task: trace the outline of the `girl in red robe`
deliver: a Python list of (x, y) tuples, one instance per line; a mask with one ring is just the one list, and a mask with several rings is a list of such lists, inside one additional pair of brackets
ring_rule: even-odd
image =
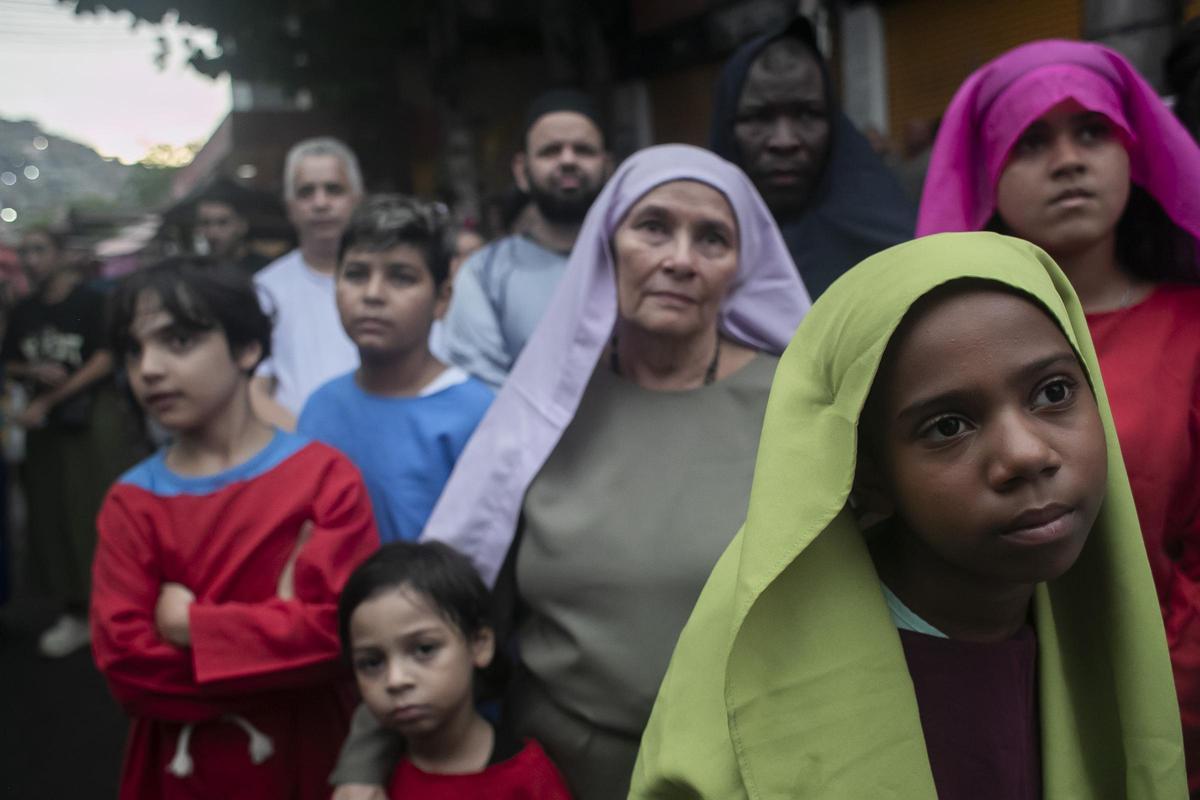
[(1200, 490), (1200, 286), (1196, 286), (1200, 227), (1200, 148), (1125, 57), (1099, 44), (1046, 40), (1023, 45), (984, 65), (963, 83), (947, 110), (933, 151), (919, 216), (917, 235), (988, 228), (1022, 237), (1045, 249), (1067, 274), (1083, 306), (1100, 364), (1163, 613), (1181, 711), (1191, 791), (1200, 798)]
[(398, 759), (387, 789), (391, 800), (475, 800), (570, 800), (565, 782), (539, 744), (533, 740), (517, 741), (494, 727), (476, 710), (476, 674), (490, 668), (497, 647), (490, 618), (489, 594), (469, 560), (443, 543), (394, 542), (385, 546), (350, 577), (339, 602), (339, 624), (344, 648), (353, 668), (364, 703), (380, 724), (402, 736), (405, 752)]
[(368, 495), (355, 467), (333, 449), (271, 428), (251, 413), (248, 378), (269, 349), (271, 327), (249, 283), (240, 275), (167, 264), (132, 276), (115, 294), (111, 335), (115, 354), (123, 359), (133, 393), (149, 415), (174, 436), (171, 444), (124, 475), (108, 492), (98, 518), (99, 540), (94, 565), (91, 621), (95, 661), (132, 720), (120, 788), (120, 798), (323, 798), (329, 795), (327, 779), (349, 722), (348, 683), (338, 660), (335, 599), (348, 574), (378, 546)]

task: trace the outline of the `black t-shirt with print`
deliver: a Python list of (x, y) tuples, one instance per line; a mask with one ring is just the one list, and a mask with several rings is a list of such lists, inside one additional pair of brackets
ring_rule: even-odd
[[(14, 363), (54, 362), (60, 364), (72, 375), (98, 350), (105, 348), (104, 323), (104, 297), (99, 291), (80, 283), (59, 303), (48, 304), (36, 293), (20, 301), (11, 312), (0, 351), (0, 358), (5, 364)], [(50, 414), (50, 422), (71, 426), (85, 425), (90, 411), (92, 392), (84, 391), (57, 404)], [(47, 387), (30, 385), (35, 394), (45, 391)]]

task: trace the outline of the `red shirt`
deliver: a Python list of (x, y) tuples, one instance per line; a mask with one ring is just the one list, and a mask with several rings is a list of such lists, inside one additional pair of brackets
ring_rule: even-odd
[(1158, 286), (1146, 300), (1129, 308), (1086, 315), (1098, 356), (1163, 613), (1182, 713), (1190, 786), (1200, 790), (1200, 287), (1166, 284)]
[[(218, 475), (192, 479), (169, 472), (160, 453), (132, 469), (111, 488), (98, 517), (99, 539), (94, 563), (91, 619), (94, 657), (115, 696), (132, 718), (120, 788), (120, 798), (326, 798), (330, 792), (327, 781), (348, 726), (351, 698), (347, 672), (340, 666), (336, 616), (337, 595), (350, 572), (378, 546), (369, 499), (357, 470), (335, 450), (292, 434), (278, 433), (269, 445), (245, 463)], [(189, 615), (191, 646), (183, 649), (161, 640), (154, 623), (155, 605), (163, 582), (181, 582), (197, 596)], [(294, 570), (295, 600), (277, 598), (278, 579), (305, 521), (313, 521), (312, 535), (301, 551)], [(270, 739), (270, 755), (256, 763), (251, 756), (251, 729)], [(167, 771), (181, 751), (192, 773), (181, 777)]]
[(528, 739), (523, 748), (511, 758), (489, 765), (479, 773), (449, 775), (424, 772), (404, 758), (398, 764), (389, 785), (388, 796), (391, 800), (505, 800), (570, 800), (571, 796), (561, 775), (537, 742)]

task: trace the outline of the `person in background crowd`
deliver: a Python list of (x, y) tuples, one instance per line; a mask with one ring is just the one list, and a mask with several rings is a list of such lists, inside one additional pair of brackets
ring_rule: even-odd
[(466, 260), (455, 279), (453, 296), (445, 320), (442, 348), (450, 360), (496, 389), (501, 385), (542, 316), (566, 267), (567, 259), (586, 213), (611, 171), (611, 159), (607, 151), (598, 107), (590, 97), (573, 90), (554, 90), (537, 97), (527, 111), (521, 150), (513, 158), (512, 171), (516, 183), (532, 200), (527, 230), (494, 241)]
[(107, 486), (133, 461), (135, 439), (122, 413), (120, 399), (110, 385), (112, 358), (106, 344), (103, 327), (104, 296), (85, 284), (84, 274), (66, 259), (63, 236), (45, 227), (26, 230), (18, 249), (34, 290), (13, 308), (0, 351), (8, 378), (23, 383), (31, 400), (15, 422), (27, 429), (25, 462), (21, 474), (27, 508), (28, 544), (35, 582), (66, 610), (39, 639), (39, 652), (48, 657), (62, 657), (87, 644), (89, 637), (87, 617), (90, 569), (95, 542), (94, 518)]
[(631, 800), (894, 798), (909, 800), (1179, 800), (1185, 796), (1183, 756), (1168, 657), (1135, 510), (1081, 306), (1065, 276), (1045, 253), (1027, 242), (987, 233), (931, 236), (894, 247), (853, 268), (816, 303), (781, 360), (774, 380), (745, 523), (709, 579), (676, 648), (642, 742)]
[(231, 264), (249, 275), (256, 273), (268, 263), (267, 259), (249, 248), (247, 241), (250, 228), (248, 217), (248, 192), (227, 178), (219, 178), (198, 197), (195, 206), (195, 231), (203, 240), (206, 246), (205, 254), (215, 262)]
[(1200, 794), (1200, 493), (1196, 488), (1200, 473), (1200, 286), (1196, 286), (1200, 207), (1193, 187), (1200, 186), (1200, 148), (1127, 60), (1113, 50), (1089, 42), (1043, 41), (1017, 47), (981, 67), (960, 87), (942, 120), (921, 204), (918, 233), (990, 229), (1017, 235), (1045, 249), (1061, 266), (1078, 294), (1099, 359), (1161, 604), (1176, 677), (1192, 791)]
[(140, 405), (174, 437), (169, 445), (124, 474), (109, 491), (97, 520), (99, 538), (94, 567), (92, 603), (93, 650), (96, 664), (131, 720), (119, 795), (122, 800), (166, 800), (174, 798), (289, 798), (315, 800), (329, 796), (325, 782), (350, 719), (345, 675), (338, 658), (336, 599), (348, 575), (379, 546), (367, 491), (354, 465), (330, 447), (268, 426), (252, 413), (248, 385), (257, 362), (269, 353), (271, 328), (248, 277), (229, 267), (204, 269), (176, 262), (133, 273), (118, 287), (111, 306), (110, 339)]
[(910, 119), (903, 128), (901, 157), (894, 163), (893, 170), (909, 198), (915, 203), (919, 203), (932, 152), (932, 148), (940, 120), (928, 118)]
[[(639, 151), (622, 164), (587, 216), (557, 297), (460, 459), (422, 537), (446, 542), (472, 559), (486, 581), (497, 583), (500, 596), (516, 598), (515, 608), (498, 618), (502, 629), (514, 628), (520, 671), (505, 709), (516, 732), (539, 740), (582, 800), (624, 797), (641, 733), (672, 648), (704, 581), (744, 514), (769, 386), (778, 356), (810, 304), (774, 221), (743, 171), (708, 151), (668, 144)], [(366, 747), (349, 740), (334, 778), (340, 783), (378, 783), (386, 777), (369, 736)]]
[(297, 431), (329, 444), (347, 455), (362, 473), (370, 493), (381, 540), (417, 539), (459, 456), (493, 398), (491, 389), (458, 367), (448, 367), (429, 352), (428, 343), (431, 325), (443, 312), (450, 294), (448, 232), (443, 208), (399, 195), (369, 196), (352, 216), (342, 240), (340, 261), (336, 274), (336, 299), (342, 325), (359, 350), (360, 367), (325, 384), (312, 394), (301, 413)]
[(815, 299), (841, 274), (867, 256), (913, 236), (914, 209), (888, 168), (838, 107), (827, 64), (819, 52), (811, 22), (799, 16), (787, 24), (742, 46), (725, 66), (716, 87), (710, 144), (711, 150), (744, 168), (772, 211), (808, 291)]
[(335, 301), (334, 272), (337, 265), (340, 239), (364, 189), (357, 158), (341, 141), (325, 137), (305, 140), (291, 147), (285, 162), (284, 195), (288, 216), (298, 235), (299, 247), (268, 265), (254, 277), (266, 312), (273, 320), (272, 355), (259, 366), (250, 391), (260, 418), (287, 431), (294, 429), (297, 417), (309, 395), (321, 384), (358, 366), (358, 352), (339, 322)]

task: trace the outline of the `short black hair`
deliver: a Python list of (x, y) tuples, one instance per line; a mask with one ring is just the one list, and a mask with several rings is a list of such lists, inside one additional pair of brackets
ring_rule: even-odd
[(599, 132), (603, 146), (607, 146), (607, 138), (605, 121), (599, 105), (592, 96), (580, 90), (572, 88), (559, 88), (544, 91), (532, 100), (526, 110), (522, 131), (521, 150), (527, 152), (529, 148), (528, 141), (530, 131), (542, 117), (550, 113), (567, 112), (579, 114), (587, 118)]
[(450, 546), (437, 541), (421, 542), (397, 541), (384, 545), (353, 572), (342, 589), (338, 604), (338, 622), (343, 652), (349, 657), (351, 649), (350, 634), (350, 620), (355, 610), (365, 602), (389, 591), (408, 589), (430, 600), (438, 612), (457, 627), (469, 641), (485, 628), (494, 628), (491, 616), (491, 594), (468, 559)]
[(170, 314), (177, 326), (196, 331), (221, 330), (227, 339), (231, 353), (235, 355), (248, 345), (258, 344), (261, 349), (260, 362), (270, 355), (272, 324), (270, 317), (262, 310), (257, 293), (246, 275), (230, 266), (214, 265), (201, 257), (174, 257), (129, 275), (120, 281), (109, 300), (108, 317), (109, 346), (119, 358), (132, 351), (135, 343), (129, 331), (136, 315), (138, 298), (147, 291), (159, 296), (163, 310)]
[(196, 197), (194, 208), (198, 211), (200, 204), (213, 203), (226, 205), (238, 216), (244, 219), (248, 217), (251, 203), (251, 193), (247, 190), (227, 178), (218, 178)]
[(384, 251), (400, 245), (408, 245), (421, 249), (435, 286), (440, 287), (448, 276), (450, 259), (453, 252), (452, 238), (453, 234), (448, 211), (443, 204), (425, 202), (412, 197), (398, 194), (375, 194), (367, 197), (355, 210), (340, 241), (338, 254), (339, 266), (347, 251), (352, 248), (361, 248), (373, 251)]

